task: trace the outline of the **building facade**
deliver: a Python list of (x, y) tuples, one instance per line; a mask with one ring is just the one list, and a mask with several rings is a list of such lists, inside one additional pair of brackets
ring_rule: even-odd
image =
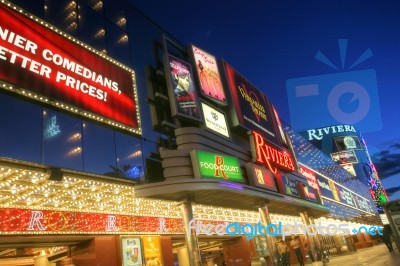
[[(30, 2), (0, 0), (0, 47), (0, 145), (0, 233), (3, 262), (15, 265), (45, 265), (50, 261), (57, 265), (220, 265), (247, 265), (263, 257), (275, 264), (277, 235), (249, 235), (248, 230), (233, 234), (208, 234), (202, 226), (275, 224), (314, 224), (319, 221), (326, 224), (348, 221), (352, 226), (375, 225), (377, 212), (370, 199), (368, 191), (330, 159), (325, 157), (306, 140), (281, 122), (277, 110), (264, 94), (230, 65), (196, 46), (183, 44), (126, 1), (96, 0), (69, 1), (51, 0)], [(350, 240), (337, 236), (311, 237), (292, 228), (290, 235), (300, 233), (301, 244), (310, 241), (314, 250), (324, 248), (336, 253), (351, 246)], [(337, 187), (339, 192), (333, 194), (332, 187)], [(292, 263), (297, 259), (292, 251)]]

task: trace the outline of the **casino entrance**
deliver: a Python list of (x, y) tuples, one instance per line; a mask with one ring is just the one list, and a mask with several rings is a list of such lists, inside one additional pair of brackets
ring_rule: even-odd
[[(60, 235), (40, 235), (34, 236), (30, 235), (28, 236), (1, 236), (0, 251), (0, 265), (27, 266), (69, 266), (73, 265), (82, 266), (92, 265), (89, 257), (94, 256), (108, 256), (106, 257), (120, 256), (121, 253), (118, 247), (111, 245), (113, 237), (117, 239), (121, 236), (104, 235), (98, 236)], [(247, 241), (242, 237), (212, 237), (200, 236), (198, 242), (203, 266), (224, 265), (230, 261), (230, 265), (247, 265), (251, 259), (249, 254), (253, 253), (251, 241)], [(189, 266), (187, 251), (184, 236), (180, 235), (173, 236), (163, 236), (163, 240), (168, 239), (162, 246), (164, 259), (169, 256), (174, 258), (168, 261), (173, 261), (173, 265), (185, 266)], [(102, 252), (94, 251), (100, 245), (103, 247)], [(167, 241), (171, 245), (164, 245)], [(117, 265), (114, 260), (113, 265)], [(139, 236), (144, 238), (147, 236)]]

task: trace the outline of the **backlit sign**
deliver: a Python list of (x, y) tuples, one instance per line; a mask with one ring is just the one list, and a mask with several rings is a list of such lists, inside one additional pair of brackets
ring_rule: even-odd
[(332, 180), (318, 174), (316, 174), (317, 179), (320, 189), (322, 197), (329, 200), (339, 203), (367, 212), (373, 212), (372, 206), (370, 201), (363, 197), (348, 189)]
[(358, 163), (357, 157), (354, 151), (352, 150), (348, 150), (350, 151), (343, 151), (331, 154), (332, 160), (340, 164), (351, 163)]
[(71, 234), (88, 233), (92, 234), (97, 233), (116, 233), (120, 234), (125, 233), (138, 233), (149, 232), (157, 234), (168, 232), (169, 233), (183, 233), (183, 223), (182, 219), (174, 218), (138, 216), (113, 214), (99, 213), (90, 213), (71, 211), (36, 210), (3, 208), (0, 212), (1, 221), (0, 226), (0, 234), (4, 233), (11, 234), (21, 234), (28, 233), (43, 234), (56, 233)]
[(264, 138), (278, 146), (281, 146), (280, 138), (277, 133), (274, 120), (272, 118), (269, 100), (268, 100), (266, 95), (259, 90), (229, 65), (225, 62), (224, 64), (228, 85), (231, 92), (233, 103), (233, 105), (231, 105), (232, 119), (233, 126), (240, 126), (248, 130), (257, 130)]
[(277, 188), (275, 179), (275, 175), (269, 170), (263, 166), (251, 163), (247, 163), (246, 166), (247, 174), (251, 185), (275, 191), (277, 191)]
[(201, 103), (202, 108), (203, 112), (204, 121), (207, 128), (211, 130), (224, 136), (229, 138), (229, 135), (228, 128), (226, 120), (225, 115), (221, 112), (204, 103)]
[(356, 133), (357, 132), (353, 125), (336, 125), (335, 126), (331, 126), (320, 128), (307, 130), (308, 139), (309, 141), (314, 140), (322, 140), (325, 135), (327, 135), (345, 132), (352, 132)]
[(190, 152), (195, 176), (197, 178), (204, 178), (221, 179), (229, 181), (240, 182), (244, 182), (239, 162), (237, 158), (227, 155), (223, 155), (197, 150)]
[(219, 104), (226, 105), (227, 103), (226, 97), (223, 88), (216, 58), (210, 54), (201, 49), (197, 47), (192, 45), (190, 48), (193, 62), (196, 67), (196, 71), (199, 82), (200, 88), (202, 95), (210, 99)]
[(141, 133), (139, 110), (138, 106), (134, 71), (119, 63), (48, 24), (23, 11), (18, 12), (0, 3), (0, 87), (28, 98), (54, 106), (63, 110), (137, 134)]
[(319, 190), (318, 181), (317, 183), (316, 175), (312, 170), (304, 166), (299, 166), (299, 171), (302, 175), (306, 177), (307, 181), (309, 186), (317, 190)]
[(269, 169), (276, 175), (278, 168), (282, 170), (287, 172), (291, 172), (295, 170), (294, 163), (291, 153), (287, 150), (283, 148), (278, 148), (268, 143), (263, 137), (263, 136), (258, 133), (253, 131), (250, 139), (252, 150), (252, 155), (258, 163), (265, 165)]
[(337, 147), (338, 151), (351, 150), (355, 150), (355, 149), (359, 150), (362, 149), (358, 136), (340, 136), (338, 137), (334, 137), (334, 140)]
[(190, 64), (180, 59), (168, 54), (164, 55), (164, 63), (167, 80), (169, 94), (172, 112), (172, 116), (177, 116), (182, 118), (186, 118), (199, 121), (201, 120), (199, 104), (192, 73)]
[(293, 196), (300, 197), (300, 192), (298, 186), (298, 181), (297, 181), (292, 178), (288, 176), (281, 175), (277, 175), (278, 186), (280, 191), (285, 194)]

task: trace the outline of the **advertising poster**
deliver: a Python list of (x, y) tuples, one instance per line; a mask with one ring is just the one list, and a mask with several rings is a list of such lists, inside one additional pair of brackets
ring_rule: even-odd
[(167, 54), (164, 59), (164, 66), (166, 71), (167, 83), (169, 87), (169, 93), (172, 112), (172, 116), (178, 116), (194, 120), (201, 121), (199, 103), (193, 79), (191, 68), (189, 64), (171, 55)]
[(275, 176), (277, 177), (278, 185), (281, 192), (285, 194), (297, 197), (301, 197), (300, 192), (298, 188), (298, 182), (288, 176), (280, 175)]
[(224, 62), (224, 67), (226, 74), (228, 85), (232, 96), (233, 106), (231, 107), (233, 123), (234, 126), (240, 126), (246, 129), (258, 132), (260, 134), (269, 141), (280, 147), (282, 147), (279, 137), (275, 129), (274, 121), (270, 112), (270, 104), (266, 96), (251, 83), (242, 76), (228, 64)]
[(208, 105), (202, 102), (201, 104), (203, 112), (204, 121), (207, 128), (211, 130), (228, 138), (230, 137), (229, 134), (227, 123), (225, 116), (223, 113)]
[(362, 149), (358, 136), (340, 136), (338, 137), (334, 137), (334, 141), (336, 145), (338, 151), (353, 150), (358, 150)]
[(372, 206), (370, 201), (358, 195), (352, 191), (346, 188), (331, 180), (317, 174), (316, 176), (320, 188), (321, 194), (324, 197), (342, 204), (356, 208), (366, 212), (373, 213)]
[(394, 214), (396, 215), (392, 215), (391, 217), (393, 221), (395, 227), (397, 231), (398, 235), (400, 235), (400, 214)]
[(338, 194), (339, 192), (340, 202), (341, 202), (345, 204), (349, 205), (353, 207), (358, 207), (356, 204), (353, 193), (349, 190), (343, 187), (339, 186), (337, 186)]
[(144, 237), (143, 238), (143, 244), (145, 261), (145, 265), (148, 266), (164, 266), (163, 262), (161, 248), (160, 237), (156, 236), (146, 236)]
[(247, 163), (246, 166), (247, 174), (251, 185), (271, 190), (276, 191), (278, 191), (277, 186), (276, 187), (275, 175), (269, 170), (266, 167), (259, 165), (251, 163)]
[(316, 175), (312, 170), (306, 167), (301, 165), (300, 167), (299, 165), (299, 171), (302, 175), (306, 177), (308, 185), (312, 188), (316, 190), (319, 190), (318, 181), (317, 183)]
[(356, 174), (353, 164), (349, 163), (345, 164), (340, 164), (341, 167), (347, 171), (353, 176), (356, 176)]
[(142, 251), (141, 243), (140, 238), (136, 237), (123, 237), (121, 238), (122, 242), (122, 265), (125, 266), (144, 266), (143, 262)]
[[(134, 71), (82, 43), (64, 33), (37, 19), (38, 23), (30, 18), (28, 13), (14, 11), (0, 3), (0, 62), (0, 87), (19, 94), (32, 100), (43, 102), (59, 109), (101, 122), (111, 126), (115, 125), (119, 128), (125, 129), (133, 133), (141, 134), (141, 130)], [(10, 85), (14, 86), (14, 89), (10, 89)]]
[(308, 200), (315, 202), (318, 202), (317, 194), (316, 190), (312, 187), (308, 185), (304, 184), (302, 185), (304, 193), (304, 197), (307, 201)]
[[(322, 196), (326, 197), (330, 199), (335, 200), (334, 197), (334, 195), (332, 191), (332, 188), (329, 183), (327, 179), (317, 174), (316, 176), (319, 187), (320, 187), (321, 195)], [(337, 192), (336, 193), (337, 195)]]
[(358, 163), (358, 161), (355, 152), (352, 150), (348, 150), (350, 151), (343, 151), (335, 153), (332, 153), (331, 156), (332, 160), (340, 164), (354, 163)]
[(222, 105), (226, 106), (227, 102), (220, 75), (218, 68), (217, 61), (215, 57), (193, 45), (190, 48), (192, 54), (192, 58), (193, 62), (196, 67), (196, 71), (202, 95)]

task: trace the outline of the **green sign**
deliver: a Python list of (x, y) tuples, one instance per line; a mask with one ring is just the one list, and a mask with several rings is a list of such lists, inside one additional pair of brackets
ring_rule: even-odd
[(196, 178), (206, 178), (223, 179), (229, 181), (240, 182), (244, 182), (239, 163), (237, 158), (231, 156), (216, 154), (208, 152), (195, 150), (191, 152), (192, 162)]

